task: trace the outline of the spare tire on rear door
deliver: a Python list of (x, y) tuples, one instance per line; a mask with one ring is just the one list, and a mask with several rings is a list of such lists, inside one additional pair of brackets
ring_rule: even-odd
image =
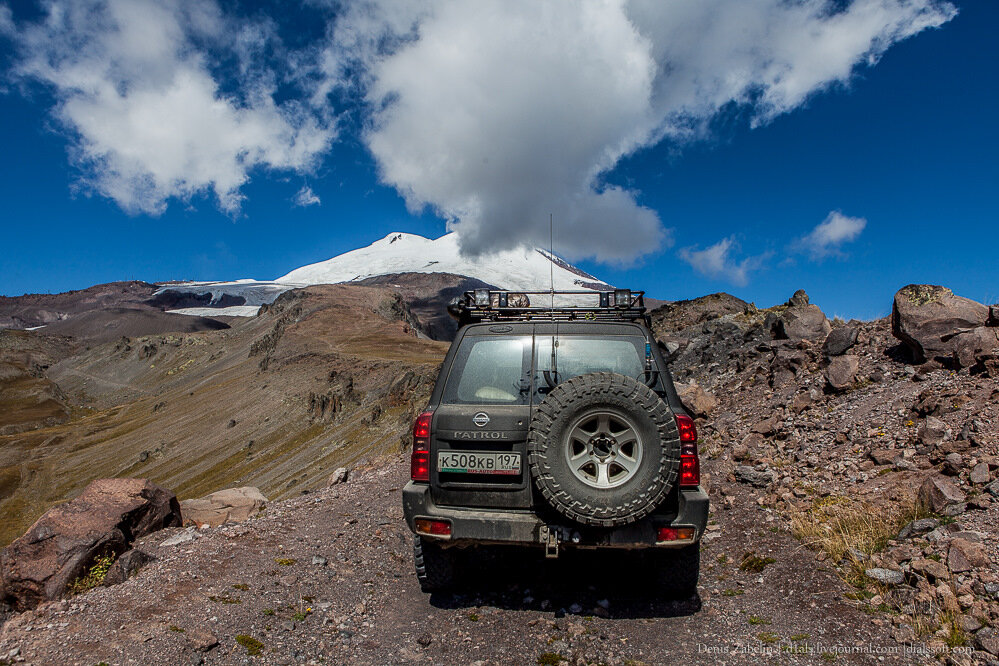
[(585, 525), (612, 526), (634, 522), (653, 511), (665, 498), (677, 480), (680, 455), (680, 442), (674, 414), (660, 397), (648, 387), (635, 379), (614, 373), (593, 373), (575, 377), (556, 386), (537, 407), (531, 420), (528, 446), (531, 475), (536, 486), (551, 506), (567, 518)]

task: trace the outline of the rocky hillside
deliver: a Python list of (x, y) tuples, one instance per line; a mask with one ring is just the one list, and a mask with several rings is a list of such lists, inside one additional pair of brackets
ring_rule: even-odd
[[(703, 476), (714, 510), (702, 546), (702, 576), (697, 598), (660, 599), (642, 585), (643, 560), (576, 553), (550, 563), (535, 554), (482, 553), (468, 563), (469, 576), (459, 594), (423, 596), (412, 572), (410, 536), (401, 518), (399, 490), (409, 474), (400, 446), (413, 411), (421, 406), (445, 345), (416, 338), (419, 323), (400, 299), (380, 288), (324, 287), (286, 294), (258, 317), (224, 330), (185, 335), (179, 343), (139, 339), (82, 351), (17, 337), (18, 349), (36, 355), (35, 375), (56, 385), (68, 407), (64, 422), (0, 439), (0, 454), (15, 440), (34, 461), (59, 450), (77, 466), (116, 459), (121, 467), (85, 470), (95, 476), (147, 476), (189, 498), (229, 485), (261, 485), (274, 501), (248, 522), (196, 529), (169, 528), (140, 536), (107, 574), (124, 583), (85, 591), (93, 570), (77, 579), (76, 595), (9, 616), (0, 633), (0, 660), (36, 663), (426, 663), (657, 664), (682, 659), (696, 663), (997, 663), (999, 614), (999, 308), (982, 306), (937, 287), (909, 286), (895, 296), (892, 317), (874, 321), (830, 321), (801, 291), (779, 306), (761, 309), (724, 294), (664, 305), (652, 313), (653, 327), (668, 355), (684, 402), (698, 418)], [(4, 571), (20, 570), (12, 555), (48, 546), (33, 537), (43, 523), (7, 552)], [(200, 454), (174, 461), (187, 448), (150, 449), (164, 431)], [(346, 461), (350, 479), (339, 473), (326, 488), (328, 472)], [(85, 396), (92, 412), (77, 414), (77, 396)], [(54, 468), (68, 479), (70, 466)]]
[(378, 452), (400, 449), (412, 412), (424, 403), (447, 345), (417, 338), (416, 322), (398, 295), (384, 289), (355, 286), (319, 286), (287, 293), (255, 318), (231, 318), (231, 329), (125, 336), (103, 343), (35, 331), (0, 331), (0, 481), (0, 543), (7, 544), (53, 503), (75, 495), (94, 478), (124, 476), (150, 478), (188, 499), (237, 484), (260, 487), (272, 500), (321, 485), (332, 470)]

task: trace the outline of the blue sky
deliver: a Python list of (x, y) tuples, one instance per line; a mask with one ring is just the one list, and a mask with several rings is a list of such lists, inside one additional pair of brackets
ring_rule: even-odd
[[(4, 93), (0, 95), (0, 293), (55, 292), (116, 280), (271, 278), (403, 230), (434, 237), (455, 226), (472, 252), (547, 236), (547, 211), (556, 217), (556, 249), (594, 275), (671, 300), (724, 290), (766, 307), (802, 288), (831, 316), (869, 318), (888, 314), (894, 290), (911, 282), (940, 283), (979, 301), (999, 302), (994, 250), (997, 225), (999, 65), (994, 38), (999, 12), (995, 2), (934, 3), (929, 0), (839, 3), (839, 14), (811, 0), (789, 15), (776, 0), (739, 3), (760, 15), (758, 34), (745, 16), (733, 27), (690, 8), (669, 17), (654, 6), (603, 9), (603, 16), (546, 15), (518, 17), (515, 2), (460, 10), (448, 5), (400, 17), (397, 5), (373, 3), (361, 13), (313, 5), (296, 13), (223, 4), (207, 13), (179, 0), (164, 15), (116, 13), (104, 6), (57, 25), (50, 10), (18, 2), (0, 12)], [(109, 21), (86, 22), (103, 11), (119, 22), (113, 36), (103, 31)], [(734, 29), (749, 33), (747, 49), (731, 47)], [(801, 46), (799, 36), (810, 29), (820, 35), (814, 48)], [(704, 32), (695, 45), (682, 39), (694, 26)], [(888, 5), (875, 22), (864, 9)], [(148, 36), (165, 25), (163, 44)], [(539, 27), (535, 45), (524, 23)]]

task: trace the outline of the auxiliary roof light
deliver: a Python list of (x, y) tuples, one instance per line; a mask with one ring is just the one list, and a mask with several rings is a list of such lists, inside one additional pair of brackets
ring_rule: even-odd
[(480, 289), (474, 289), (475, 306), (482, 308), (488, 308), (490, 305), (490, 294), (488, 289)]
[(627, 289), (616, 289), (614, 293), (615, 295), (615, 305), (619, 308), (626, 308), (631, 306), (631, 290)]

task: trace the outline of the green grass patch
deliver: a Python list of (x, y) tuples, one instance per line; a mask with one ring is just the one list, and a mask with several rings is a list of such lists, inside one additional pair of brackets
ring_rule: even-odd
[(296, 564), (297, 560), (290, 558), (275, 558), (274, 560), (278, 565), (283, 566), (290, 566)]
[(770, 632), (762, 632), (757, 635), (757, 639), (764, 643), (771, 644), (778, 642), (780, 639), (778, 635), (774, 633)]
[(563, 661), (563, 657), (559, 653), (551, 652), (546, 652), (539, 655), (536, 660), (536, 664), (540, 666), (558, 666)]
[(768, 625), (773, 624), (771, 620), (755, 615), (751, 615), (748, 619), (749, 625)]
[(721, 594), (726, 597), (731, 597), (740, 596), (744, 594), (744, 590), (740, 589), (725, 589)]
[(247, 650), (247, 656), (258, 656), (262, 653), (265, 646), (262, 642), (249, 635), (241, 634), (236, 636), (236, 642)]
[(178, 626), (174, 625), (170, 625), (169, 628), (170, 631), (178, 633), (185, 633), (184, 629)]
[(231, 588), (242, 591), (246, 591), (249, 590), (249, 586), (246, 584), (235, 584), (231, 586), (233, 587)]

